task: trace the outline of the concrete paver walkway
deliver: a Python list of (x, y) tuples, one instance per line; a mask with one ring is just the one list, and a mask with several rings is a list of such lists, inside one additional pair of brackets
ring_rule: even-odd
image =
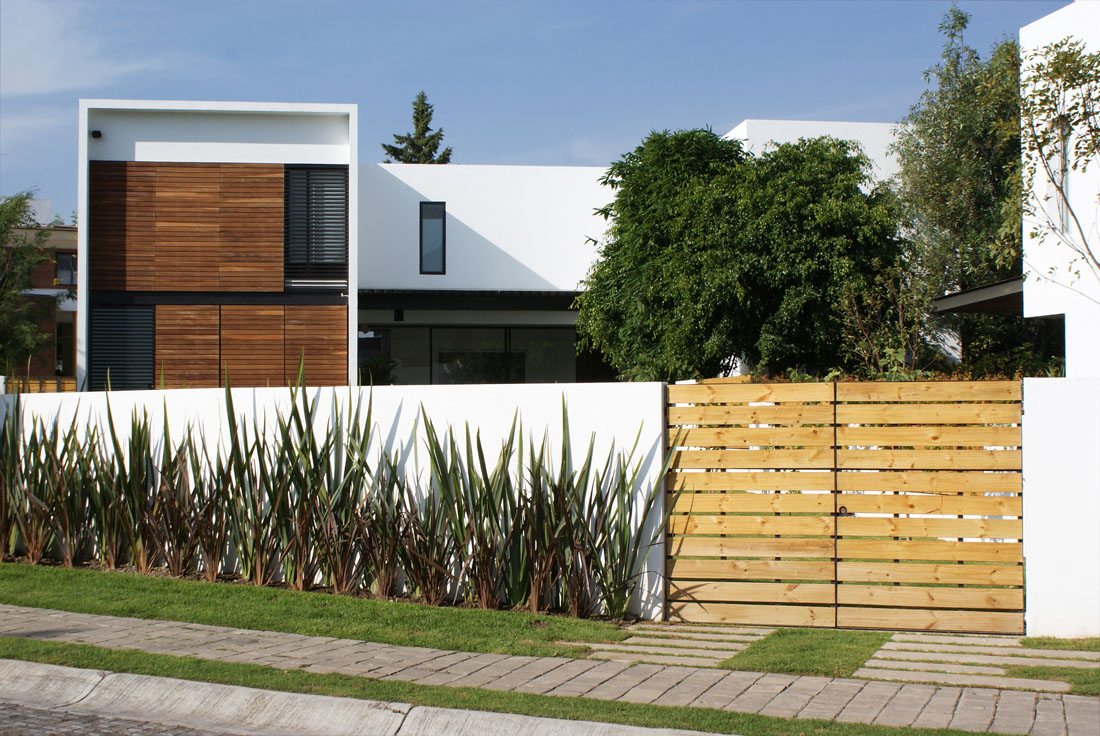
[(643, 622), (626, 627), (633, 635), (620, 642), (561, 642), (587, 647), (593, 650), (589, 658), (625, 662), (637, 662), (704, 667), (715, 667), (752, 643), (770, 634), (775, 629), (756, 627), (719, 626), (696, 626), (688, 624), (668, 624)]
[(461, 652), (185, 623), (104, 616), (0, 605), (0, 635), (68, 642), (200, 658), (414, 682), (643, 703), (714, 708), (773, 716), (831, 719), (844, 722), (955, 728), (968, 731), (1042, 735), (1095, 736), (1100, 730), (1100, 698), (967, 687), (951, 687), (729, 671), (682, 666)]
[(1040, 666), (1100, 669), (1100, 653), (1096, 652), (1024, 648), (1020, 637), (978, 635), (908, 633), (895, 633), (854, 675), (861, 678), (957, 685), (1023, 689), (1041, 691), (1066, 692), (1070, 686), (1064, 682), (1013, 677), (1008, 668), (1019, 666)]

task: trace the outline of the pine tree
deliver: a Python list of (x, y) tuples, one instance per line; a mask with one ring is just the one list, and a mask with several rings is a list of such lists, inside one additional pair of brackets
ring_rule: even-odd
[(408, 163), (432, 163), (445, 164), (450, 163), (452, 148), (448, 147), (437, 153), (443, 138), (443, 129), (432, 132), (430, 126), (433, 114), (433, 106), (427, 100), (425, 92), (421, 90), (413, 102), (413, 132), (403, 135), (394, 134), (395, 145), (381, 144), (387, 156), (387, 162)]

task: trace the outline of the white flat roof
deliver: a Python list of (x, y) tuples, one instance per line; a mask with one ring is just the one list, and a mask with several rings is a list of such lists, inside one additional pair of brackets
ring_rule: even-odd
[(299, 114), (313, 114), (346, 115), (354, 113), (358, 105), (351, 103), (306, 103), (270, 102), (208, 101), (150, 100), (95, 99), (79, 99), (80, 110), (162, 111), (169, 112), (203, 112)]

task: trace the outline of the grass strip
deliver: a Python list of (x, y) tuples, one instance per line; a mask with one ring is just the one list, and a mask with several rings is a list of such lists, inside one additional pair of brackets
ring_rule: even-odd
[(1034, 649), (1100, 652), (1100, 637), (1076, 638), (1030, 637), (1024, 637), (1021, 641), (1022, 646)]
[(428, 606), (414, 603), (358, 598), (242, 584), (213, 583), (83, 569), (70, 569), (8, 563), (0, 564), (0, 603), (85, 613), (186, 622), (462, 651), (537, 656), (583, 656), (587, 648), (554, 643), (558, 640), (604, 642), (622, 640), (627, 634), (608, 622), (508, 611)]
[(1049, 680), (1066, 682), (1071, 685), (1070, 694), (1096, 696), (1100, 695), (1100, 669), (1092, 669), (1058, 666), (1039, 666), (1019, 665), (1005, 667), (1006, 676), (1017, 678)]
[(756, 641), (719, 665), (727, 669), (803, 675), (815, 675), (833, 677), (848, 677), (874, 654), (891, 636), (890, 632), (808, 628), (785, 628), (776, 630), (765, 637)]
[(347, 675), (310, 673), (299, 670), (283, 670), (252, 664), (213, 661), (130, 650), (117, 650), (77, 644), (0, 637), (0, 659), (15, 659), (76, 667), (174, 678), (299, 693), (325, 695), (578, 720), (756, 736), (960, 736), (968, 732), (938, 729), (907, 729), (806, 719), (797, 720), (700, 708), (646, 705), (570, 697), (559, 697), (467, 688), (454, 688), (366, 678)]

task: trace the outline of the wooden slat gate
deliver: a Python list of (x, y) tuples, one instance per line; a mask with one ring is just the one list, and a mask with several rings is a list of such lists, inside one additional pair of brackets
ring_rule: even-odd
[(677, 450), (668, 482), (670, 515), (667, 544), (668, 614), (672, 620), (771, 625), (1023, 633), (1022, 483), (1021, 478), (1021, 381), (906, 383), (708, 383), (668, 386), (669, 438)]

